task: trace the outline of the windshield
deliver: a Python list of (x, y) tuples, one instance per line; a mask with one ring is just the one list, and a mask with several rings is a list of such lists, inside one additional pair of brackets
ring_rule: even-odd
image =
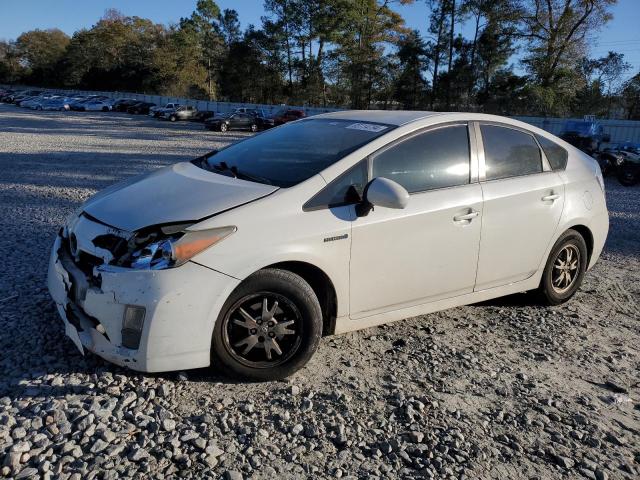
[(395, 127), (384, 124), (346, 120), (322, 119), (312, 119), (306, 121), (291, 123), (255, 136), (225, 148), (207, 159), (206, 165), (213, 171), (228, 172), (239, 177), (286, 188), (293, 186), (320, 172), (348, 154)]

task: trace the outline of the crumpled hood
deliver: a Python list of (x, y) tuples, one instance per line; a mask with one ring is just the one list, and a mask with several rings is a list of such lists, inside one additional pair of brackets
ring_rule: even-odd
[(275, 192), (278, 187), (243, 180), (214, 173), (200, 168), (188, 161), (163, 168), (151, 173), (133, 177), (110, 187), (90, 198), (82, 207), (83, 211), (105, 224), (124, 230), (133, 231), (153, 225), (180, 222), (195, 221), (255, 200)]

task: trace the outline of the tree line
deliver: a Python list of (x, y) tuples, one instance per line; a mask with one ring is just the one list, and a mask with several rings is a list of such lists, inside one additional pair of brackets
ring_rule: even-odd
[[(598, 30), (612, 18), (611, 9), (618, 0), (264, 0), (264, 15), (259, 26), (250, 25), (242, 31), (237, 11), (229, 9), (221, 10), (214, 0), (198, 0), (195, 12), (172, 25), (157, 24), (148, 19), (128, 16), (110, 9), (93, 27), (77, 31), (70, 37), (58, 29), (25, 31), (14, 41), (0, 41), (0, 82), (55, 87), (138, 92), (235, 102), (348, 107), (483, 111), (488, 113), (566, 116), (590, 114), (606, 117), (640, 118), (640, 72), (623, 82), (632, 69), (622, 54), (612, 51), (600, 58), (590, 58), (588, 47)], [(426, 1), (429, 13), (423, 33), (408, 28), (395, 5)]]

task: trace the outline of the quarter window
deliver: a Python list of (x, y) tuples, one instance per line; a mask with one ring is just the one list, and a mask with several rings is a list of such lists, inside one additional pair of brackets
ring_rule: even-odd
[(401, 185), (410, 193), (468, 184), (470, 180), (470, 162), (468, 130), (466, 125), (456, 125), (437, 129), (413, 136), (381, 152), (374, 157), (372, 177), (383, 177), (393, 180)]
[(542, 136), (536, 135), (536, 137), (544, 152), (548, 160), (550, 165), (553, 170), (563, 170), (566, 168), (568, 157), (568, 152), (563, 148), (552, 141)]
[(304, 210), (314, 210), (356, 203), (361, 200), (364, 188), (367, 182), (368, 175), (367, 168), (367, 161), (363, 160), (345, 172), (308, 201), (303, 207)]
[(510, 128), (491, 125), (480, 125), (484, 147), (486, 176), (486, 180), (492, 180), (538, 173), (542, 172), (542, 160), (539, 147), (532, 135)]

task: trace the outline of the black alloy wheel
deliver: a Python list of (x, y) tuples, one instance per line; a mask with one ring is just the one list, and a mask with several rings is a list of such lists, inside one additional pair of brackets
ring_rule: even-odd
[(264, 269), (253, 274), (237, 287), (225, 303), (215, 325), (212, 342), (212, 366), (221, 366), (232, 375), (254, 380), (275, 380), (287, 377), (305, 365), (317, 348), (322, 332), (322, 314), (318, 300), (313, 290), (305, 280), (292, 272), (276, 269)]
[(225, 329), (223, 336), (225, 347), (233, 358), (244, 365), (255, 368), (274, 367), (283, 364), (295, 354), (300, 345), (303, 332), (300, 311), (291, 300), (279, 294), (271, 292), (261, 292), (243, 297), (233, 306), (225, 320)]

